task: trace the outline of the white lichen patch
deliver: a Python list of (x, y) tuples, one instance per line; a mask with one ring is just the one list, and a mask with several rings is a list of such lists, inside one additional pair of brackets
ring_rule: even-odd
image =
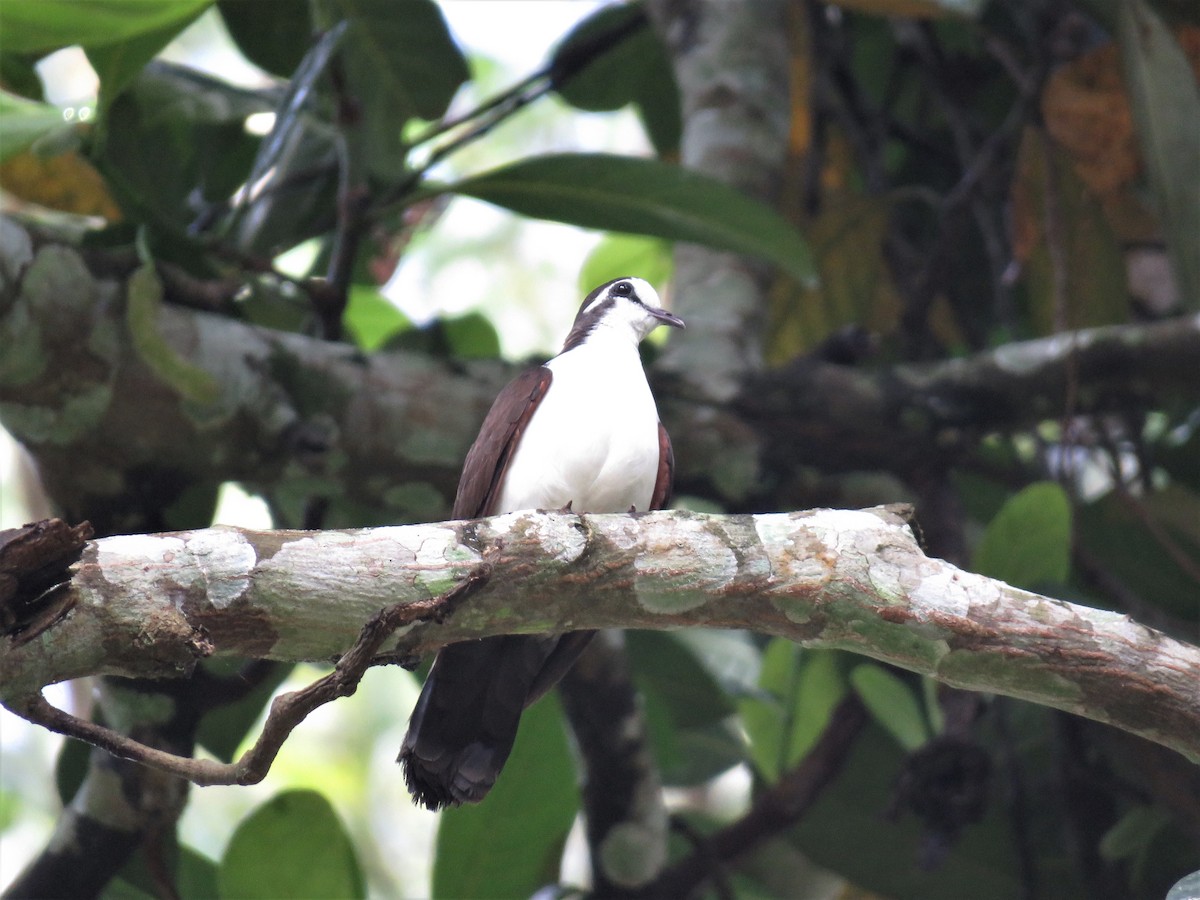
[(755, 528), (770, 567), (772, 579), (790, 590), (817, 588), (825, 585), (831, 577), (832, 562), (828, 543), (817, 539), (822, 531), (811, 527), (821, 514), (832, 511), (822, 510), (811, 514), (774, 514), (754, 516)]
[(186, 552), (190, 554), (202, 579), (208, 599), (214, 608), (225, 609), (244, 595), (251, 585), (251, 576), (257, 562), (257, 553), (241, 532), (232, 528), (215, 527), (190, 534), (185, 541)]
[(849, 551), (862, 553), (869, 552), (879, 543), (880, 536), (894, 530), (907, 531), (903, 526), (887, 522), (871, 512), (859, 510), (819, 509), (807, 518), (804, 524), (816, 534), (831, 552), (839, 554)]
[(373, 529), (372, 536), (394, 544), (404, 551), (402, 555), (409, 563), (419, 569), (444, 567), (453, 555), (456, 562), (462, 559), (464, 551), (474, 560), (478, 560), (478, 555), (459, 545), (457, 532), (449, 528), (428, 525), (424, 526), (398, 526)]
[(701, 606), (714, 594), (718, 593), (736, 577), (738, 570), (737, 557), (720, 537), (708, 528), (706, 518), (678, 520), (667, 542), (645, 541), (643, 552), (637, 555), (634, 562), (635, 574), (633, 588), (640, 604), (652, 613), (678, 613)]
[(609, 830), (599, 848), (601, 868), (607, 878), (615, 884), (632, 887), (646, 884), (662, 867), (666, 860), (666, 841), (651, 828), (640, 823), (627, 821), (619, 824)]
[(909, 589), (908, 596), (911, 611), (919, 619), (931, 613), (941, 615), (967, 617), (973, 604), (995, 605), (1001, 601), (999, 588), (995, 582), (982, 576), (959, 570), (948, 564), (943, 564), (927, 574)]
[(557, 562), (565, 564), (572, 564), (581, 557), (586, 550), (587, 538), (585, 530), (574, 523), (565, 523), (557, 519), (547, 520), (539, 516), (539, 526), (535, 531), (541, 545), (543, 553)]
[(797, 517), (787, 513), (777, 513), (773, 514), (760, 514), (753, 516), (755, 529), (761, 543), (768, 548), (784, 545), (789, 545), (794, 538), (798, 523)]
[(127, 585), (133, 594), (145, 596), (157, 596), (164, 593), (164, 582), (190, 588), (195, 571), (181, 564), (187, 551), (184, 540), (180, 537), (155, 535), (114, 535), (97, 541), (97, 562), (106, 578), (115, 584)]
[(910, 571), (905, 564), (914, 561), (911, 554), (889, 552), (891, 544), (878, 549), (867, 557), (867, 576), (871, 586), (881, 599), (893, 602), (903, 602), (904, 596), (913, 584)]
[(479, 563), (481, 558), (479, 552), (459, 542), (459, 535), (455, 529), (432, 525), (383, 527), (370, 530), (372, 548), (381, 551), (386, 550), (380, 558), (363, 562), (370, 562), (372, 571), (377, 575), (387, 570), (398, 573), (403, 566), (403, 575), (429, 596), (435, 596), (453, 588), (467, 571)]
[(143, 559), (147, 564), (156, 566), (173, 562), (174, 555), (183, 551), (185, 547), (183, 539), (178, 537), (142, 534), (110, 536), (97, 541), (97, 560), (102, 568), (114, 565), (129, 565)]
[(639, 545), (641, 538), (641, 530), (639, 526), (639, 520), (627, 515), (594, 517), (603, 522), (604, 533), (606, 537), (616, 549), (624, 551), (633, 550)]

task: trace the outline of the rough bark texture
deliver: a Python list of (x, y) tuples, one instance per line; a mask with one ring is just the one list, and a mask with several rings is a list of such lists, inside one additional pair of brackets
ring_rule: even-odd
[[(409, 658), (454, 641), (500, 633), (527, 633), (610, 627), (671, 628), (684, 626), (751, 628), (808, 645), (852, 650), (960, 687), (1019, 697), (1112, 724), (1200, 759), (1200, 651), (1119, 615), (1033, 594), (924, 556), (905, 521), (891, 511), (878, 509), (741, 516), (659, 513), (638, 516), (524, 512), (475, 521), (338, 532), (251, 532), (229, 528), (102, 539), (89, 544), (70, 587), (74, 601), (69, 615), (29, 643), (0, 649), (0, 680), (5, 704), (17, 710), (45, 684), (99, 672), (157, 678), (187, 674), (199, 659), (212, 654), (294, 660), (333, 659), (353, 644), (363, 624), (382, 608), (407, 599), (421, 602), (452, 587), (488, 557), (492, 579), (443, 623), (408, 626), (382, 646), (384, 659)], [(533, 608), (523, 600), (531, 591), (549, 600)]]
[[(787, 0), (757, 0), (753, 3), (731, 4), (723, 0), (698, 0), (686, 3), (658, 0), (647, 5), (650, 16), (670, 50), (681, 97), (684, 127), (681, 139), (681, 164), (723, 181), (770, 204), (782, 182), (790, 122), (789, 87), (788, 6)], [(677, 311), (688, 323), (689, 339), (673, 342), (662, 365), (687, 380), (698, 394), (716, 402), (728, 400), (738, 392), (747, 373), (763, 369), (761, 335), (772, 268), (744, 257), (691, 246), (678, 248), (673, 285)]]
[[(306, 495), (344, 498), (396, 521), (434, 521), (447, 516), (462, 459), (487, 408), (514, 368), (501, 362), (456, 363), (415, 353), (387, 353), (365, 357), (352, 348), (169, 305), (161, 307), (155, 327), (169, 353), (206, 373), (216, 387), (214, 400), (190, 400), (163, 374), (163, 359), (148, 360), (134, 343), (123, 307), (125, 284), (91, 275), (77, 251), (57, 242), (35, 248), (27, 231), (10, 219), (0, 218), (0, 345), (8, 349), (0, 362), (0, 422), (34, 454), (49, 491), (75, 520), (91, 517), (100, 534), (139, 529), (178, 498), (186, 486), (239, 480), (268, 492), (296, 484)], [(672, 376), (656, 379), (656, 395), (675, 444), (690, 451), (678, 457), (677, 492), (695, 492), (740, 509), (759, 480), (760, 459), (772, 471), (770, 509), (794, 505), (776, 489), (807, 464), (835, 471), (881, 469), (902, 474), (962, 457), (982, 434), (1032, 426), (1072, 405), (1077, 414), (1135, 410), (1172, 399), (1200, 403), (1200, 315), (1155, 323), (1092, 329), (1023, 343), (949, 362), (866, 370), (807, 359), (787, 369), (755, 376), (738, 400), (717, 404)], [(757, 448), (749, 457), (737, 448), (750, 433)]]

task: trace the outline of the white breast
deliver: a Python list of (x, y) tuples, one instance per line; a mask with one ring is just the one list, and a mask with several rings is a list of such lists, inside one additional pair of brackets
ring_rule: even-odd
[(558, 509), (570, 502), (574, 512), (626, 512), (632, 507), (643, 511), (649, 508), (659, 468), (658, 415), (634, 343), (602, 340), (589, 341), (547, 363), (553, 374), (553, 383), (529, 423), (510, 464), (497, 512), (508, 512), (523, 509)]

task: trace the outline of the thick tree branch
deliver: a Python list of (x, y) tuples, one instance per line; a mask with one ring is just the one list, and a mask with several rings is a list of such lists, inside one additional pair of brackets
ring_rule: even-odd
[(1033, 594), (925, 557), (905, 522), (890, 510), (878, 509), (739, 516), (663, 512), (637, 516), (523, 512), (481, 520), (339, 532), (255, 532), (226, 529), (109, 538), (89, 543), (69, 588), (74, 600), (70, 614), (24, 646), (0, 646), (0, 690), (6, 706), (19, 709), (49, 683), (95, 673), (164, 677), (190, 672), (199, 658), (213, 653), (290, 660), (337, 658), (353, 645), (364, 621), (393, 604), (425, 601), (451, 588), (486, 559), (494, 567), (491, 582), (442, 624), (413, 625), (383, 643), (380, 661), (408, 658), (454, 641), (488, 635), (613, 627), (653, 628), (700, 627), (747, 628), (814, 646), (850, 649), (960, 687), (1014, 696), (1105, 722), (1200, 759), (1200, 650), (1118, 615)]
[(364, 626), (356, 643), (338, 661), (333, 672), (302, 689), (275, 697), (258, 741), (238, 760), (232, 763), (190, 758), (154, 747), (105, 726), (65, 713), (46, 702), (40, 693), (33, 694), (8, 707), (13, 713), (54, 732), (83, 740), (119, 758), (131, 760), (161, 770), (200, 785), (256, 784), (265, 778), (280, 749), (293, 730), (315, 709), (337, 698), (352, 695), (386, 639), (402, 626), (447, 616), (454, 604), (486, 582), (491, 568), (483, 562), (465, 576), (464, 580), (437, 597), (394, 605), (381, 611)]
[[(170, 504), (187, 485), (236, 480), (255, 486), (281, 486), (303, 480), (305, 494), (345, 498), (399, 521), (432, 521), (446, 516), (463, 457), (489, 405), (514, 368), (498, 361), (463, 364), (412, 353), (361, 354), (351, 347), (255, 327), (225, 317), (164, 305), (156, 329), (172, 355), (206, 373), (216, 387), (216, 399), (199, 404), (162, 376), (163, 360), (145, 360), (134, 346), (122, 307), (124, 284), (91, 275), (76, 250), (57, 242), (34, 247), (27, 231), (11, 219), (0, 218), (0, 332), (6, 363), (0, 367), (0, 422), (35, 455), (48, 490), (75, 520), (108, 509), (110, 521), (92, 520), (100, 533), (145, 529), (127, 525)], [(681, 489), (737, 504), (756, 481), (752, 465), (720, 443), (749, 427), (774, 474), (782, 481), (804, 464), (833, 470), (880, 469), (909, 475), (914, 467), (951, 463), (985, 433), (1028, 427), (1061, 414), (1073, 378), (1077, 415), (1149, 408), (1177, 399), (1195, 406), (1200, 396), (1200, 315), (1155, 323), (1093, 329), (1032, 341), (949, 362), (868, 370), (812, 360), (759, 376), (730, 404), (714, 403), (674, 377), (660, 378), (656, 389), (677, 449)]]
[[(791, 61), (788, 44), (788, 3), (784, 0), (760, 0), (733, 5), (723, 0), (695, 0), (685, 3), (651, 0), (646, 9), (670, 52), (682, 103), (681, 164), (731, 185), (768, 204), (777, 201), (787, 159), (791, 108), (787, 101)], [(671, 342), (662, 367), (690, 385), (690, 393), (723, 402), (737, 393), (746, 375), (763, 369), (763, 334), (772, 270), (757, 260), (690, 245), (678, 246), (673, 283), (677, 310), (688, 323), (688, 339)]]

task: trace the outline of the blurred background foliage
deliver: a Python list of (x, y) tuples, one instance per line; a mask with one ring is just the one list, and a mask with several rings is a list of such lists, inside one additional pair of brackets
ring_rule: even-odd
[[(213, 377), (175, 354), (155, 331), (160, 303), (182, 303), (249, 324), (356, 344), (364, 353), (405, 352), (468, 360), (551, 352), (583, 292), (609, 277), (636, 272), (669, 292), (674, 241), (749, 254), (773, 265), (764, 356), (775, 367), (812, 356), (869, 368), (961, 357), (1043, 335), (1169, 318), (1200, 307), (1200, 13), (1184, 0), (988, 3), (983, 0), (794, 0), (788, 14), (791, 61), (789, 158), (773, 209), (677, 165), (685, 123), (669, 50), (638, 3), (578, 6), (555, 40), (535, 46), (521, 28), (539, 9), (510, 2), (506, 41), (520, 46), (527, 68), (514, 75), (487, 57), (467, 57), (449, 24), (472, 4), (406, 0), (10, 0), (0, 8), (0, 170), (6, 211), (45, 235), (66, 236), (128, 280), (125, 321), (140, 354), (180, 395), (203, 404)], [(804, 762), (847, 697), (857, 697), (869, 714), (840, 768), (798, 820), (758, 835), (749, 852), (713, 870), (706, 896), (1154, 898), (1200, 862), (1200, 780), (1194, 768), (1130, 737), (1017, 701), (963, 695), (857, 657), (739, 633), (629, 634), (627, 648), (673, 817), (672, 858), (686, 857)], [(575, 755), (553, 696), (530, 711), (506, 773), (485, 805), (431, 816), (410, 809), (392, 761), (416, 687), (406, 674), (372, 670), (358, 695), (314, 716), (293, 738), (264, 786), (195, 790), (167, 859), (181, 896), (520, 896), (585, 879)], [(1119, 414), (1085, 417), (1052, 408), (1034, 429), (983, 435), (936, 496), (888, 471), (809, 471), (787, 497), (836, 506), (912, 499), (935, 526), (930, 550), (990, 576), (1070, 600), (1116, 609), (1192, 641), (1200, 618), (1200, 406), (1152, 393)], [(87, 750), (69, 743), (58, 754), (56, 799), (43, 738), (26, 735), (6, 712), (0, 812), (7, 882), (87, 776)], [(278, 527), (329, 527), (389, 521), (388, 506), (365, 510), (296, 481), (268, 486), (265, 504), (232, 512)], [(273, 689), (315, 673), (260, 670), (242, 698), (207, 715), (195, 741), (224, 760), (245, 746)], [(581, 259), (577, 271), (504, 267), (517, 221), (506, 213), (608, 232), (556, 253)], [(51, 101), (43, 59), (79, 46), (99, 81), (95, 98)], [(122, 866), (104, 897), (165, 896), (152, 848)], [(163, 516), (169, 527), (203, 527), (235, 487), (198, 486)], [(193, 64), (217, 43), (241, 56), (228, 79)], [(693, 487), (680, 504), (720, 511), (725, 498)], [(12, 515), (18, 475), (8, 475), (4, 503)], [(62, 702), (84, 710), (89, 691), (79, 688)], [(489, 224), (481, 228), (456, 217), (463, 206)], [(561, 121), (588, 122), (564, 143)], [(772, 509), (769, 483), (754, 494)]]

